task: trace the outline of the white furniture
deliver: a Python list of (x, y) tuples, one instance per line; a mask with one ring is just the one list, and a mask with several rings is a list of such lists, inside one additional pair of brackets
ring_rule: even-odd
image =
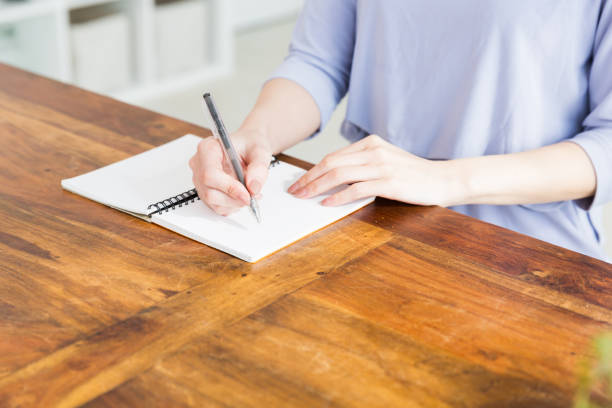
[[(112, 13), (108, 15), (86, 13), (71, 19), (71, 28), (70, 32), (71, 42), (73, 77), (75, 83), (84, 88), (98, 92), (107, 92), (129, 88), (134, 83), (136, 79), (130, 41), (124, 41), (129, 38), (130, 22), (128, 16), (122, 13)], [(87, 11), (92, 9), (83, 9)]]
[[(233, 67), (233, 29), (243, 30), (294, 15), (298, 12), (304, 0), (24, 0), (18, 1), (0, 0), (0, 61), (53, 78), (104, 93), (132, 103), (141, 103), (152, 97), (158, 98), (166, 93), (172, 93), (231, 74)], [(83, 20), (82, 14), (92, 14)], [(101, 9), (99, 17), (94, 16)]]
[(247, 30), (253, 27), (270, 23), (280, 19), (295, 16), (302, 7), (304, 0), (232, 0), (233, 4), (232, 16), (234, 28), (238, 30)]
[[(130, 102), (137, 103), (151, 97), (230, 74), (232, 70), (233, 50), (232, 20), (230, 14), (231, 2), (227, 0), (175, 0), (170, 4), (164, 4), (159, 0), (39, 0), (11, 1), (0, 0), (0, 61), (4, 62), (63, 81), (87, 87), (101, 86), (96, 90)], [(166, 10), (193, 9), (196, 2), (195, 8), (205, 10), (201, 15), (205, 20), (198, 26), (191, 20), (190, 26), (195, 28), (191, 34), (180, 20), (173, 23)], [(190, 47), (201, 46), (196, 52), (192, 47), (189, 62), (169, 62), (164, 58), (183, 58), (187, 54), (178, 52), (168, 45), (172, 35), (177, 35), (185, 45), (183, 51), (189, 52)], [(79, 14), (88, 9), (105, 9), (97, 22), (95, 16), (89, 20), (90, 28), (80, 21)], [(106, 32), (111, 39), (87, 48), (87, 38), (96, 38)], [(99, 75), (97, 67), (116, 77), (106, 82), (91, 78)], [(125, 49), (129, 53), (127, 78), (125, 75)], [(190, 35), (194, 37), (192, 43), (186, 44)], [(117, 42), (115, 48), (109, 48), (113, 42)], [(174, 30), (165, 26), (174, 24)]]
[(161, 4), (156, 10), (155, 30), (156, 34), (156, 60), (158, 64), (158, 75), (163, 78), (195, 70), (208, 62), (210, 51), (210, 40), (206, 26), (201, 22), (208, 20), (210, 14), (207, 3), (200, 0), (184, 0)]

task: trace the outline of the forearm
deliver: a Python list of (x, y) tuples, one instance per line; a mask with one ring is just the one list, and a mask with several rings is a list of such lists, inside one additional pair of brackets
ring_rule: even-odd
[(542, 203), (577, 199), (592, 196), (596, 188), (596, 175), (591, 162), (584, 150), (574, 143), (564, 142), (525, 152), (454, 160), (443, 163), (450, 181), (448, 205), (473, 204), (494, 204), (498, 205)]
[(311, 95), (303, 88), (294, 82), (286, 79), (279, 78), (271, 80), (265, 84), (254, 107), (244, 121), (240, 129), (245, 134), (257, 135), (265, 138), (273, 153), (279, 153), (311, 135), (318, 129), (321, 123), (319, 109)]

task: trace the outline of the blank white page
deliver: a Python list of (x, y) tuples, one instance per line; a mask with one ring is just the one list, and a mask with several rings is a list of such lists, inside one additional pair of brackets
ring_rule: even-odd
[(61, 180), (63, 188), (93, 200), (115, 208), (137, 214), (144, 215), (148, 213), (147, 206), (193, 188), (192, 173), (188, 165), (189, 158), (196, 152), (197, 145), (202, 138), (192, 135), (185, 135), (173, 141), (150, 150), (77, 177)]
[(259, 203), (263, 220), (259, 225), (247, 206), (238, 212), (227, 217), (217, 215), (200, 201), (162, 213), (153, 215), (153, 222), (200, 242), (228, 253), (249, 262), (254, 262), (351, 213), (371, 202), (373, 198), (365, 199), (339, 207), (324, 207), (319, 202), (331, 193), (305, 200), (296, 198), (287, 192), (288, 187), (306, 171), (287, 163), (281, 162), (269, 170), (269, 177), (264, 186)]

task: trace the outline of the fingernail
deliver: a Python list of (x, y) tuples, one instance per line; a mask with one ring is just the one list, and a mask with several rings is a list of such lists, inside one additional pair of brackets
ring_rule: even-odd
[(297, 190), (294, 195), (299, 198), (305, 198), (308, 194), (307, 190), (304, 188)]
[(322, 204), (326, 206), (337, 206), (342, 205), (342, 201), (333, 195), (331, 195), (323, 200), (321, 203)]
[(251, 194), (256, 195), (261, 191), (261, 185), (258, 181), (254, 181), (250, 183), (250, 190)]
[(290, 193), (294, 193), (297, 189), (297, 183), (292, 184), (288, 189), (289, 194)]

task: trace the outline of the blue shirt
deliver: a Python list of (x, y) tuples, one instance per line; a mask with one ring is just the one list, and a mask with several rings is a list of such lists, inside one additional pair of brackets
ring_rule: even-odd
[(295, 29), (288, 56), (273, 76), (294, 80), (310, 93), (319, 107), (323, 127), (342, 97), (348, 92), (348, 106), (342, 132), (347, 139), (355, 141), (369, 134), (376, 134), (411, 153), (430, 159), (449, 159), (519, 152), (563, 141), (571, 141), (581, 146), (591, 159), (597, 175), (596, 195), (588, 199), (532, 205), (469, 205), (453, 207), (457, 211), (594, 257), (605, 258), (601, 243), (599, 221), (592, 214), (593, 208), (612, 200), (612, 0), (440, 0), (435, 2), (418, 0), (307, 0)]

